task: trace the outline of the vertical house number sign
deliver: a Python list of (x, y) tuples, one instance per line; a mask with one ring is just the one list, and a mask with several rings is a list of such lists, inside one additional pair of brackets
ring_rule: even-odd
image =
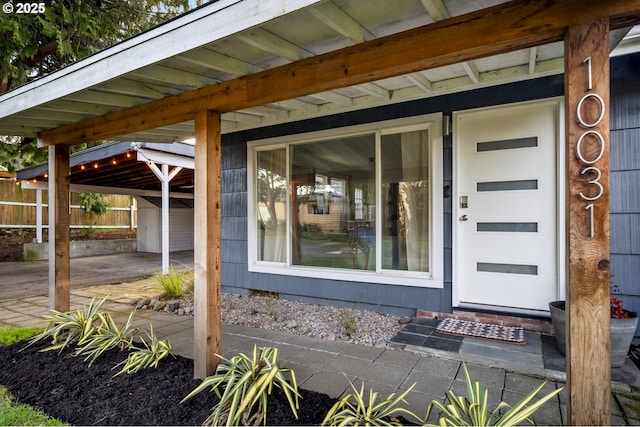
[[(600, 182), (601, 172), (594, 164), (598, 162), (603, 156), (605, 149), (605, 140), (601, 133), (593, 129), (596, 126), (601, 122), (605, 114), (605, 103), (603, 98), (593, 91), (592, 82), (592, 74), (591, 57), (588, 57), (582, 62), (588, 66), (588, 85), (587, 92), (580, 100), (577, 106), (577, 118), (579, 123), (585, 130), (580, 136), (576, 144), (576, 154), (581, 164), (585, 166), (580, 172), (581, 177), (587, 174), (594, 175), (594, 177), (588, 181), (588, 185), (596, 186), (594, 190), (587, 193), (591, 194), (596, 193), (591, 196), (586, 195), (581, 191), (578, 196), (587, 203), (585, 210), (589, 211), (590, 219), (590, 225), (589, 236), (593, 238), (595, 234), (594, 229), (594, 203), (589, 203), (599, 199), (604, 194), (604, 188)], [(597, 119), (593, 121), (585, 120), (582, 116), (582, 107), (586, 100), (594, 101), (598, 106), (600, 113)], [(590, 150), (585, 154), (585, 146), (588, 144), (597, 144), (600, 150)]]

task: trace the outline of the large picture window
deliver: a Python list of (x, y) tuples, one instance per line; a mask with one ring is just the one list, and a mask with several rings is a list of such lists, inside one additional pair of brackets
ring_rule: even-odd
[(330, 132), (249, 143), (249, 268), (253, 271), (364, 281), (431, 286), (441, 286), (442, 232), (442, 192), (434, 184), (434, 176), (441, 177), (441, 171), (433, 171), (442, 164), (440, 128), (433, 121), (414, 125), (372, 129), (362, 127), (334, 136)]

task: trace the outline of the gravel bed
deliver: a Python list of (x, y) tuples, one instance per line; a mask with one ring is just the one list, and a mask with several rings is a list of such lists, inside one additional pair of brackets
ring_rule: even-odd
[[(221, 314), (222, 322), (266, 329), (329, 340), (335, 340), (374, 346), (385, 346), (410, 319), (406, 317), (393, 316), (372, 311), (358, 309), (357, 306), (344, 308), (311, 304), (268, 296), (254, 295), (246, 296), (223, 293), (221, 297)], [(178, 301), (142, 300), (136, 303), (138, 309), (153, 309), (179, 315), (193, 315), (193, 302), (184, 300)], [(346, 331), (348, 326), (353, 326), (352, 331)]]

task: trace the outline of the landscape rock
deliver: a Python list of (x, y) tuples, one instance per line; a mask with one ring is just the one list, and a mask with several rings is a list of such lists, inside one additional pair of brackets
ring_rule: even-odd
[(294, 329), (298, 327), (298, 323), (294, 320), (289, 320), (291, 321), (287, 322), (286, 327), (289, 329)]
[(398, 323), (402, 325), (407, 324), (411, 322), (412, 318), (408, 316), (403, 316), (398, 319)]
[(179, 309), (180, 307), (180, 303), (181, 302), (172, 300), (167, 302), (167, 307), (168, 311), (173, 312)]
[(163, 301), (156, 301), (154, 305), (153, 306), (153, 310), (158, 311), (159, 311), (163, 310), (166, 306), (167, 304)]

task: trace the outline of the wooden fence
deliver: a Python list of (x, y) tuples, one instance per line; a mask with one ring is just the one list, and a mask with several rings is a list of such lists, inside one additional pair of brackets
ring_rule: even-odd
[[(105, 195), (111, 206), (104, 215), (86, 214), (84, 210), (79, 204), (79, 194), (71, 192), (71, 228), (135, 228), (137, 223), (137, 214), (134, 200), (132, 196), (124, 195)], [(0, 180), (0, 228), (35, 228), (37, 221), (37, 189), (24, 189), (14, 181)], [(48, 195), (46, 190), (41, 190), (42, 214), (42, 223), (45, 228), (48, 223), (48, 212), (47, 205)]]

